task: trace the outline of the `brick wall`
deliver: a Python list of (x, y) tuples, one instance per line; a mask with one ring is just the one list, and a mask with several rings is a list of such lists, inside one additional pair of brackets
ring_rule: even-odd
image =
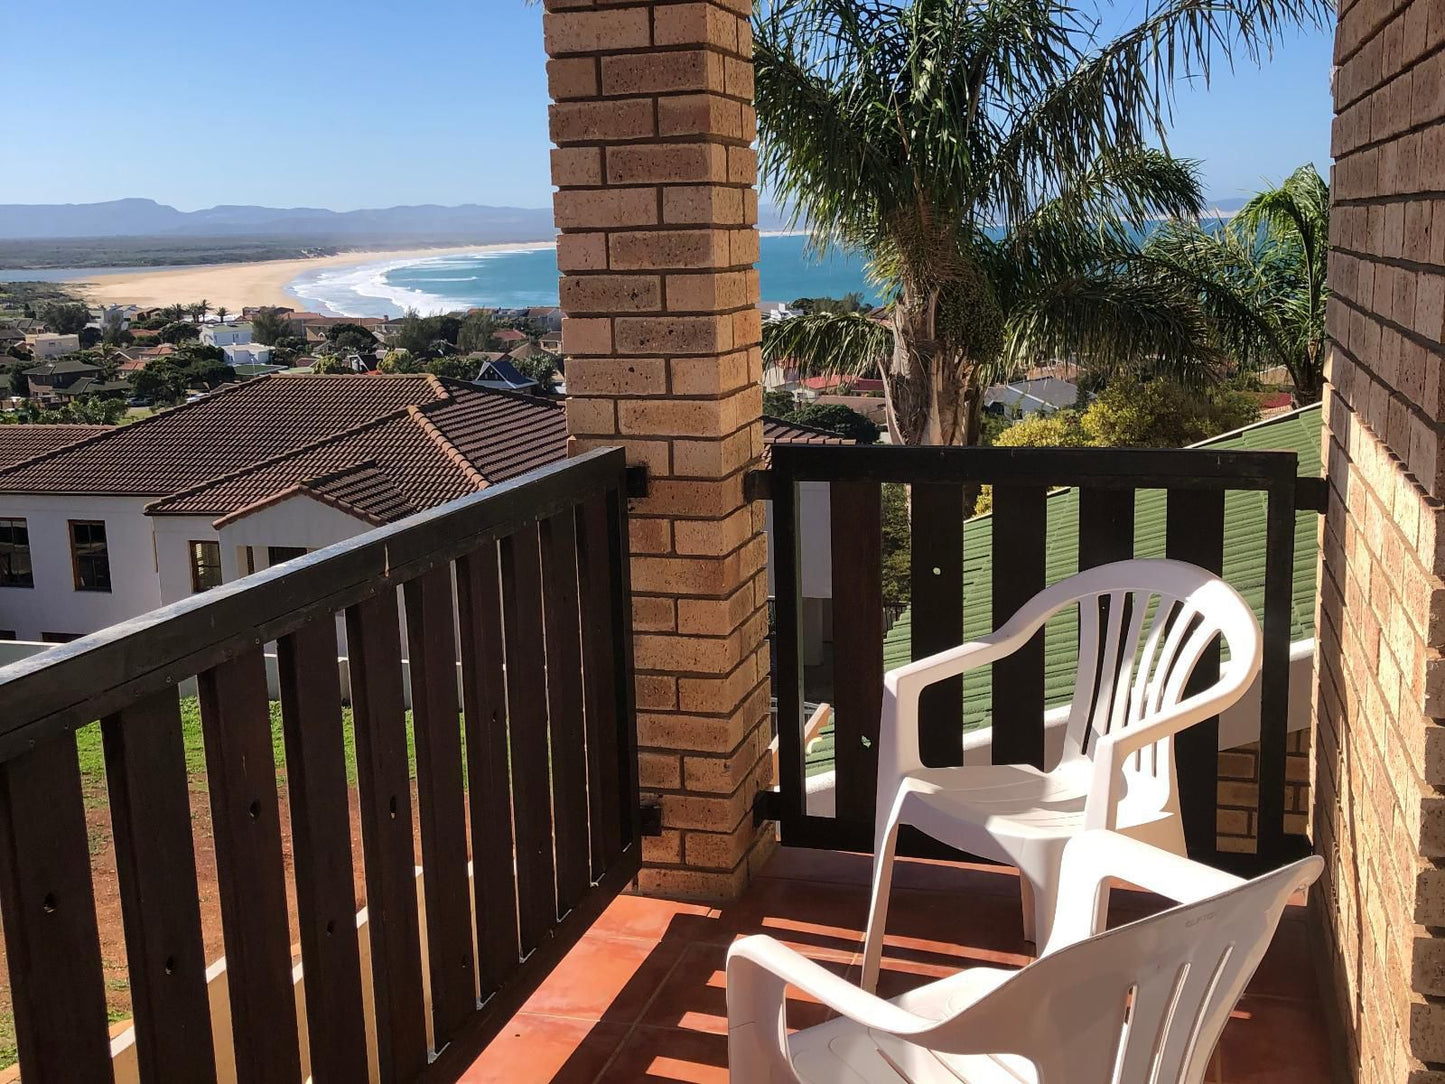
[(743, 501), (742, 477), (762, 452), (756, 211), (750, 0), (547, 0), (544, 22), (550, 88), (555, 200), (572, 447), (621, 445), (651, 472), (651, 493), (634, 504), (631, 524), (641, 786), (662, 808), (663, 836), (645, 841), (642, 891), (717, 899), (737, 894), (772, 842), (770, 831), (759, 837), (751, 816), (754, 796), (766, 783), (769, 704), (763, 507)]
[(1445, 5), (1439, 0), (1342, 0), (1336, 48), (1330, 331), (1333, 340), (1326, 403), (1325, 450), (1331, 502), (1323, 524), (1314, 767), (1313, 836), (1328, 870), (1311, 903), (1323, 959), (1332, 974), (1352, 1076), (1358, 1080), (1441, 1084), (1445, 1077), (1445, 893), (1445, 698), (1445, 670), (1439, 648), (1445, 640), (1445, 551), (1441, 497), (1445, 495), (1445, 407), (1441, 378), (1445, 268)]
[[(1257, 852), (1259, 793), (1259, 742), (1254, 742), (1219, 753), (1216, 828), (1216, 845), (1222, 851), (1253, 854)], [(1289, 734), (1286, 746), (1285, 799), (1285, 832), (1305, 836), (1308, 832), (1308, 818), (1310, 795), (1310, 743), (1308, 731), (1300, 730)]]

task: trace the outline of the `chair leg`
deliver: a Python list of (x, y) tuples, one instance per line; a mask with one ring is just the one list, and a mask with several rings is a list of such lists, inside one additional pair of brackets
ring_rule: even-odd
[(1029, 879), (1020, 871), (1019, 883), (1021, 896), (1023, 935), (1025, 941), (1038, 944), (1036, 924), (1035, 895), (1033, 886)]
[(881, 963), (881, 955), (891, 888), (891, 877), (895, 858), (899, 824), (896, 806), (876, 843), (871, 901), (865, 940), (860, 988), (869, 993), (876, 993)]
[(1025, 938), (1034, 944), (1037, 952), (1042, 953), (1050, 939), (1058, 898), (1058, 877), (1056, 872), (1055, 875), (1038, 884), (1033, 884), (1021, 875), (1021, 884), (1027, 886), (1027, 901), (1025, 905)]

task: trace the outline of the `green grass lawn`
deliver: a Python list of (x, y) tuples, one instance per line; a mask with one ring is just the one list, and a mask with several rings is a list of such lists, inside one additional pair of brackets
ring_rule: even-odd
[[(97, 721), (76, 731), (78, 753), (83, 785), (88, 796), (103, 802), (104, 784), (104, 756), (100, 725)], [(193, 785), (206, 787), (205, 758), (200, 711), (197, 697), (188, 697), (181, 700), (181, 719), (188, 776)], [(274, 700), (270, 704), (271, 733), (273, 754), (277, 767), (278, 786), (285, 783), (285, 753), (280, 704)], [(356, 785), (355, 735), (352, 708), (343, 706), (342, 722), (348, 785)], [(415, 752), (410, 710), (406, 713), (408, 754), (411, 778), (415, 777)]]

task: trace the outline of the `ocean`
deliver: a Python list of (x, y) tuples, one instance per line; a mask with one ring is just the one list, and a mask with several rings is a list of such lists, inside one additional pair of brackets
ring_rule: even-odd
[[(363, 265), (307, 272), (289, 284), (287, 290), (313, 311), (347, 316), (398, 316), (408, 309), (430, 314), (474, 307), (526, 307), (558, 304), (558, 271), (554, 247), (519, 246), (515, 249), (378, 261)], [(861, 258), (836, 252), (821, 260), (808, 253), (803, 236), (762, 236), (759, 267), (762, 300), (789, 302), (799, 297), (840, 296), (856, 291), (875, 304), (882, 299), (867, 281)]]

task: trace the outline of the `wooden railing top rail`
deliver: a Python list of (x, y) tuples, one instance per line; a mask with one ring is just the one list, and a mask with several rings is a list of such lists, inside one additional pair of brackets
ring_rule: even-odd
[(1146, 488), (1153, 484), (1175, 488), (1216, 488), (1225, 483), (1236, 489), (1264, 489), (1297, 472), (1297, 455), (1284, 451), (1185, 449), (1059, 448), (786, 445), (778, 443), (771, 450), (772, 471), (796, 481), (923, 481), (940, 484), (995, 484)]
[(573, 506), (586, 493), (622, 476), (625, 454), (619, 449), (599, 449), (286, 563), (158, 609), (0, 669), (0, 762), (216, 665), (242, 649), (268, 642), (302, 627), (319, 614), (334, 613), (464, 554), (483, 536), (501, 536), (523, 524)]

